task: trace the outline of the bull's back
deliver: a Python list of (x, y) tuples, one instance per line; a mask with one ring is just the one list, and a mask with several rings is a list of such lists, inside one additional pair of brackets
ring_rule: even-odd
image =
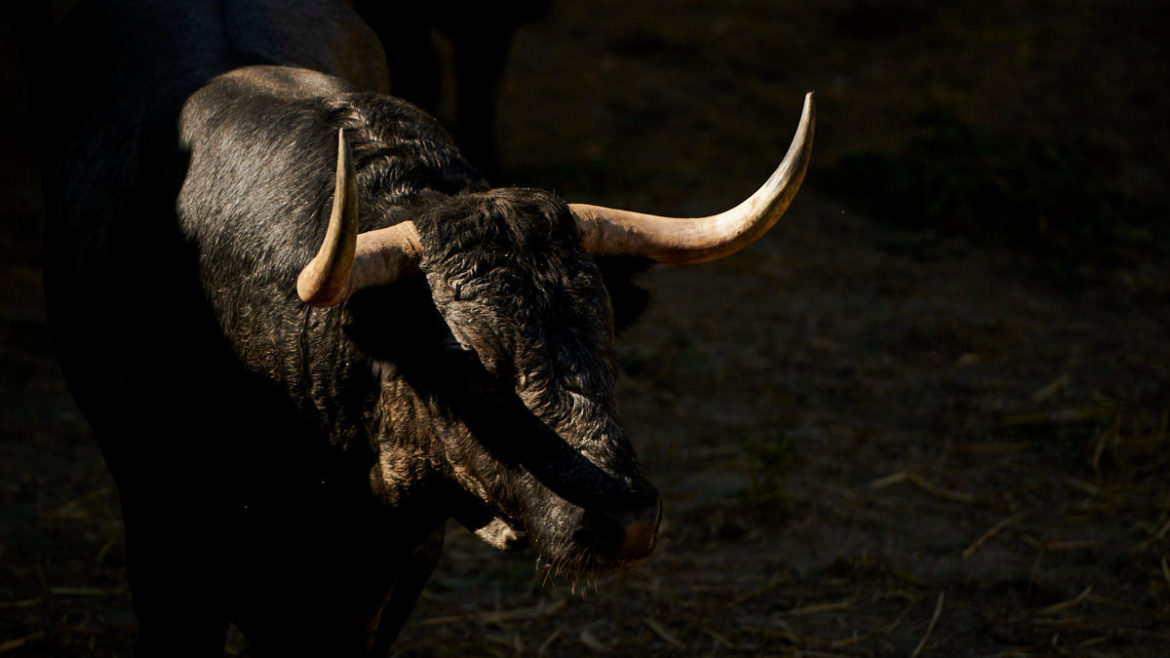
[(166, 4), (153, 0), (85, 2), (61, 25), (55, 79), (58, 91), (51, 107), (47, 182), (46, 294), (50, 320), (67, 379), (80, 405), (101, 433), (120, 433), (127, 425), (175, 427), (176, 414), (205, 402), (201, 372), (231, 367), (198, 281), (199, 255), (177, 218), (176, 200), (188, 172), (191, 157), (180, 144), (178, 119), (187, 99), (216, 76), (248, 64), (269, 63), (302, 66), (345, 77), (359, 87), (383, 91), (388, 85), (379, 44), (360, 20), (339, 0), (190, 0)]

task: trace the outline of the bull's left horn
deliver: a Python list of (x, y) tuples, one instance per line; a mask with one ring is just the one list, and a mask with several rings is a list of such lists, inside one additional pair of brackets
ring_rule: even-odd
[(768, 180), (749, 198), (734, 208), (716, 215), (698, 218), (671, 218), (585, 204), (569, 204), (582, 234), (582, 242), (588, 252), (595, 255), (628, 255), (645, 257), (660, 263), (681, 264), (704, 262), (729, 255), (749, 245), (767, 232), (787, 209), (801, 185), (810, 160), (815, 120), (814, 95), (810, 92), (806, 96), (798, 129), (784, 159)]
[(413, 222), (407, 221), (381, 229), (358, 233), (358, 196), (353, 168), (343, 131), (339, 131), (338, 155), (333, 206), (325, 238), (316, 257), (301, 271), (297, 281), (297, 293), (303, 301), (317, 307), (333, 306), (363, 287), (389, 284), (413, 272), (422, 254), (420, 239)]

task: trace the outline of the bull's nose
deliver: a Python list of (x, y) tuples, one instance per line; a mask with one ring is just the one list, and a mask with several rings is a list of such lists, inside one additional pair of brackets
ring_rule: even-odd
[(653, 504), (636, 510), (610, 511), (599, 511), (595, 510), (587, 512), (584, 521), (584, 531), (578, 535), (578, 540), (588, 544), (602, 556), (617, 563), (623, 563), (644, 557), (652, 551), (655, 545), (657, 532), (661, 515), (661, 499), (656, 499)]

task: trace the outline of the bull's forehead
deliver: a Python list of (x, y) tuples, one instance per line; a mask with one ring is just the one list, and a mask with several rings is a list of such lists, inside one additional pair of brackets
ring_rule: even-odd
[(511, 189), (465, 196), (442, 216), (419, 226), (426, 256), (422, 263), (435, 303), (456, 339), (497, 368), (510, 367), (518, 385), (564, 388), (595, 396), (612, 385), (612, 316), (599, 269), (581, 246), (576, 228), (565, 204), (546, 192)]
[(581, 246), (579, 233), (565, 203), (546, 191), (511, 188), (457, 196), (438, 206), (422, 221), (417, 222), (424, 253), (421, 265), (439, 307), (478, 307), (522, 320), (527, 316), (546, 320), (590, 311), (603, 287), (597, 267)]

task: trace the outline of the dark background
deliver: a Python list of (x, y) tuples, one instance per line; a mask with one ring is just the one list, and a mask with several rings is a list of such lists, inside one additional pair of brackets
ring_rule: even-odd
[[(752, 248), (715, 264), (653, 270), (643, 278), (654, 300), (648, 315), (620, 338), (621, 391), (628, 428), (667, 509), (659, 549), (638, 569), (578, 588), (542, 578), (530, 553), (502, 555), (453, 529), (444, 559), (395, 650), (402, 655), (869, 655), (1042, 655), (1163, 656), (1170, 645), (1170, 292), (1166, 180), (1170, 143), (1165, 3), (924, 1), (560, 0), (551, 15), (517, 34), (501, 107), (503, 180), (554, 189), (568, 199), (678, 215), (716, 212), (737, 202), (764, 180), (787, 148), (805, 91), (816, 90), (819, 113), (813, 163), (804, 189), (781, 224)], [(40, 279), (41, 208), (36, 145), (54, 129), (32, 114), (13, 45), (14, 27), (0, 23), (0, 655), (126, 655), (133, 635), (116, 498), (90, 431), (65, 390), (45, 326)]]

